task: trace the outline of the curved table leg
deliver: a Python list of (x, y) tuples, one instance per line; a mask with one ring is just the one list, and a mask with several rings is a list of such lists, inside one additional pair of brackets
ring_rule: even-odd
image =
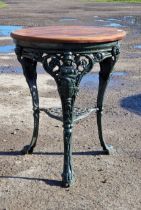
[(32, 154), (33, 150), (36, 145), (37, 140), (38, 136), (39, 124), (39, 102), (37, 86), (36, 81), (37, 77), (36, 68), (37, 62), (32, 60), (28, 58), (23, 58), (21, 61), (21, 62), (23, 69), (23, 73), (25, 77), (29, 87), (32, 98), (33, 108), (34, 126), (33, 132), (32, 139), (30, 144), (25, 146), (22, 151), (23, 154)]
[(102, 117), (103, 105), (104, 95), (107, 87), (111, 72), (112, 72), (114, 65), (116, 61), (113, 57), (111, 57), (106, 59), (101, 62), (100, 63), (99, 83), (99, 86), (97, 100), (97, 107), (98, 109), (97, 114), (97, 118), (98, 132), (101, 145), (106, 153), (107, 154), (109, 154), (112, 147), (111, 145), (107, 145), (104, 140), (103, 136), (102, 127)]

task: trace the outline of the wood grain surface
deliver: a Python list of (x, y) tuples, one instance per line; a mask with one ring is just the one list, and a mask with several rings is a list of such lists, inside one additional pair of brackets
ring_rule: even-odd
[(11, 33), (11, 37), (17, 40), (27, 41), (40, 42), (45, 42), (66, 43), (102, 43), (115, 41), (123, 39), (124, 36), (125, 38), (126, 32), (120, 29), (112, 28), (108, 27), (104, 27), (84, 26), (48, 26), (46, 27), (35, 27), (24, 29), (19, 30)]

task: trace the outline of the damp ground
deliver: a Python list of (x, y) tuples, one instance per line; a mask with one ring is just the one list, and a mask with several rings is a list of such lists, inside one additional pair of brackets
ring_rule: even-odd
[[(121, 44), (121, 53), (108, 87), (105, 97), (104, 105), (103, 120), (104, 137), (107, 143), (113, 145), (114, 149), (114, 153), (108, 156), (100, 154), (101, 149), (98, 138), (95, 113), (75, 125), (73, 137), (73, 164), (76, 177), (76, 182), (71, 188), (63, 189), (61, 186), (61, 176), (63, 165), (63, 131), (61, 123), (50, 118), (42, 110), (40, 113), (40, 128), (38, 142), (37, 146), (33, 155), (28, 155), (24, 156), (20, 155), (20, 150), (24, 145), (29, 143), (32, 135), (33, 122), (32, 115), (32, 104), (29, 90), (24, 78), (21, 73), (22, 71), (14, 53), (14, 46), (12, 41), (9, 36), (11, 29), (6, 32), (0, 34), (0, 143), (1, 147), (0, 152), (0, 210), (24, 210), (28, 209), (33, 210), (55, 210), (89, 210), (93, 209), (100, 210), (141, 210), (141, 132), (140, 128), (141, 124), (141, 46), (141, 4), (103, 3), (97, 3), (77, 1), (67, 1), (61, 0), (43, 1), (31, 0), (29, 5), (26, 0), (18, 1), (7, 1), (8, 7), (0, 11), (0, 18), (1, 32), (6, 26), (15, 27), (44, 26), (47, 25), (83, 25), (110, 26), (126, 30), (127, 35)], [(84, 108), (89, 107), (95, 107), (97, 92), (99, 67), (97, 64), (90, 74), (86, 75), (82, 81), (76, 102), (76, 106)], [(39, 64), (38, 69), (39, 73), (37, 78), (40, 100), (40, 106), (41, 110), (51, 107), (61, 106), (55, 83), (48, 74), (41, 72), (41, 67)]]

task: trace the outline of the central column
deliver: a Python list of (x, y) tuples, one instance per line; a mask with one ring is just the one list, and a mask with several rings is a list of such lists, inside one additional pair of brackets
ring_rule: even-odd
[(79, 89), (79, 85), (81, 80), (83, 76), (91, 70), (93, 66), (93, 57), (92, 55), (77, 53), (66, 51), (66, 52), (50, 54), (45, 55), (42, 60), (43, 60), (43, 66), (47, 73), (48, 73), (55, 79), (60, 97), (62, 105), (63, 123), (64, 132), (63, 130), (64, 140), (64, 163), (62, 177), (62, 182), (64, 187), (68, 187), (73, 183), (74, 179), (74, 174), (72, 164), (72, 134), (74, 118), (74, 107), (75, 99)]
[(62, 105), (63, 122), (64, 132), (64, 162), (62, 178), (63, 184), (66, 187), (71, 185), (71, 184), (74, 180), (74, 175), (72, 167), (72, 139), (73, 119), (73, 113), (75, 98), (78, 91), (77, 82), (77, 75), (78, 77), (77, 71), (74, 64), (73, 63), (73, 56), (71, 52), (67, 52), (69, 53), (64, 53), (63, 60), (63, 64), (60, 68), (60, 74), (57, 82), (58, 90), (61, 99)]

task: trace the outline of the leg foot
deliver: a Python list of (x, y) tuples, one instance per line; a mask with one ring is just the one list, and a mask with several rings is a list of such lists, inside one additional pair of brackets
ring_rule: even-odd
[(21, 151), (21, 152), (23, 155), (28, 154), (32, 154), (33, 152), (34, 147), (29, 146), (31, 145), (28, 145), (24, 146), (22, 150)]
[(105, 148), (103, 148), (104, 153), (108, 155), (112, 153), (113, 153), (113, 146), (109, 144), (105, 144)]
[(66, 188), (72, 186), (75, 181), (74, 174), (72, 173), (68, 173), (70, 174), (62, 174), (62, 186)]

